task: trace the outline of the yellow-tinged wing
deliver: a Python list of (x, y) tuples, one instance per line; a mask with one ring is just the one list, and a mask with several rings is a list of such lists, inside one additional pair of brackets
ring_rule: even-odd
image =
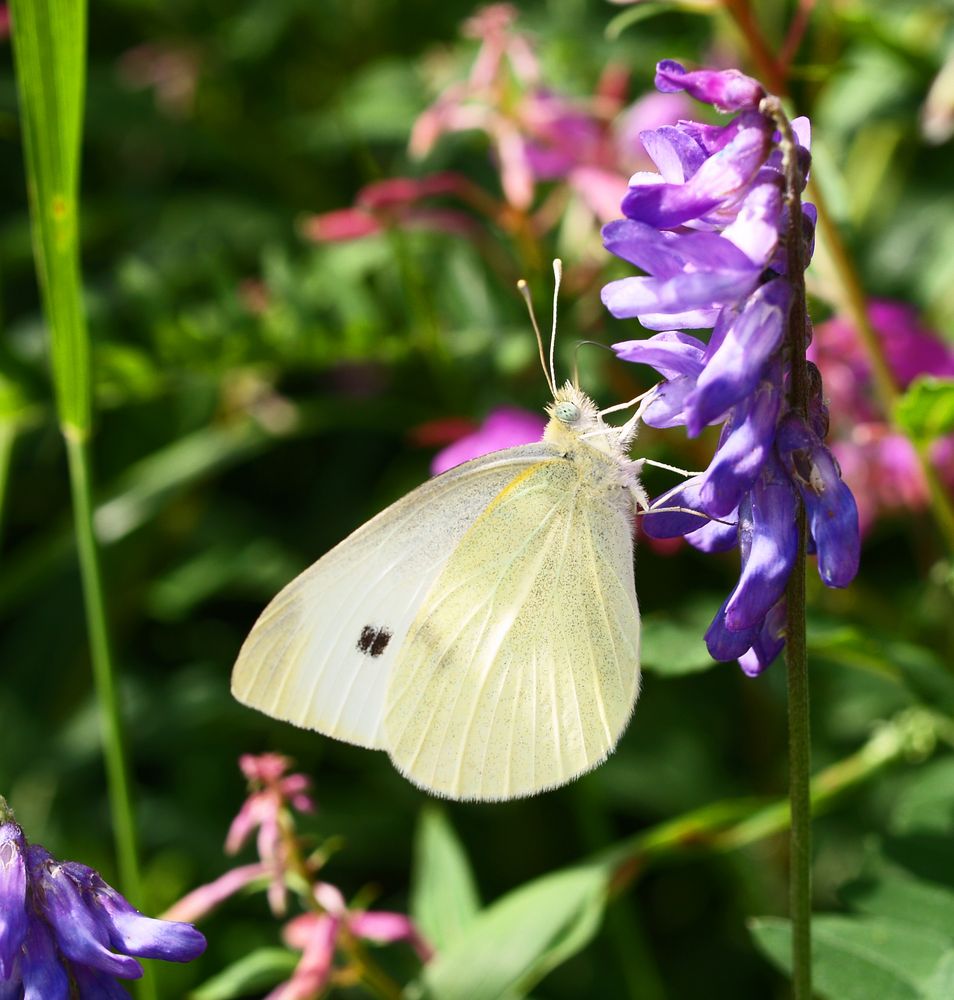
[(389, 677), (409, 627), (427, 593), (469, 527), (491, 501), (528, 468), (558, 452), (552, 445), (541, 442), (487, 455), (461, 465), (422, 485), (357, 530), (284, 588), (265, 609), (243, 645), (232, 674), (232, 692), (239, 701), (275, 717), (366, 747), (383, 748), (382, 718)]
[(543, 459), (512, 480), (466, 532), (431, 587), (411, 625), (391, 674), (384, 719), (384, 742), (396, 766), (418, 785), (448, 797), (464, 799), (504, 799), (530, 794), (566, 782), (601, 762), (614, 747), (631, 714), (639, 687), (639, 618), (633, 577), (632, 496), (626, 488), (597, 486), (568, 458)]

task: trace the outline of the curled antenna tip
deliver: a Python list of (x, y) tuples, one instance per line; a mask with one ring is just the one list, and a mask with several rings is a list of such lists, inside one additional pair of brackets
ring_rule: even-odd
[(526, 279), (521, 278), (516, 281), (516, 286), (519, 292), (522, 294), (527, 290), (528, 287)]
[(553, 270), (555, 275), (558, 278), (562, 276), (562, 260), (559, 258), (555, 258), (553, 261)]

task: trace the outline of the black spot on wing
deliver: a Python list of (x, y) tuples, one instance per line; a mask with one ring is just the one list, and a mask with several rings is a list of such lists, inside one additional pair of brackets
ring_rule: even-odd
[(373, 658), (379, 657), (387, 647), (392, 637), (391, 631), (384, 626), (377, 628), (371, 625), (365, 625), (362, 630), (356, 646), (359, 651)]

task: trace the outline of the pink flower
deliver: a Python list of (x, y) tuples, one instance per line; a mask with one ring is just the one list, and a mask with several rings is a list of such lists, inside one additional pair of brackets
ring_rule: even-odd
[(431, 472), (436, 475), (467, 460), (495, 451), (521, 444), (538, 441), (542, 436), (546, 423), (544, 416), (514, 407), (499, 407), (491, 412), (477, 430), (460, 438), (439, 452), (432, 461)]
[[(831, 449), (841, 465), (844, 478), (857, 499), (862, 532), (868, 531), (880, 515), (903, 510), (921, 510), (928, 504), (929, 495), (914, 447), (908, 439), (890, 428), (874, 394), (871, 367), (856, 330), (848, 318), (835, 317), (817, 326), (809, 355), (821, 371), (832, 414)], [(908, 304), (889, 300), (873, 300), (869, 305), (870, 320), (883, 345), (888, 365), (902, 390), (921, 374), (954, 377), (954, 350), (919, 321), (916, 310)], [(935, 441), (931, 452), (937, 468), (947, 471), (944, 478), (949, 489), (954, 489), (954, 468), (949, 460), (954, 448), (954, 436)]]
[(439, 231), (471, 237), (477, 225), (470, 214), (458, 208), (432, 204), (432, 199), (450, 196), (481, 211), (487, 211), (487, 196), (461, 175), (443, 171), (420, 178), (399, 177), (371, 183), (360, 190), (352, 207), (308, 216), (300, 226), (305, 237), (314, 242), (344, 242), (383, 232), (391, 226)]
[(339, 890), (328, 883), (317, 883), (313, 893), (324, 912), (303, 914), (290, 920), (285, 926), (283, 936), (288, 946), (302, 951), (302, 956), (290, 979), (270, 992), (265, 1000), (312, 1000), (326, 987), (332, 974), (336, 947), (342, 933), (380, 944), (388, 944), (405, 941), (413, 948), (422, 962), (428, 961), (434, 953), (417, 930), (412, 920), (404, 914), (386, 911), (359, 911), (349, 912)]
[(627, 75), (616, 66), (608, 66), (592, 97), (578, 102), (545, 87), (530, 39), (515, 29), (516, 9), (507, 5), (495, 5), (482, 10), (465, 24), (465, 33), (482, 42), (468, 79), (449, 85), (434, 104), (417, 119), (410, 142), (411, 155), (424, 158), (444, 133), (482, 130), (490, 140), (507, 203), (523, 212), (534, 204), (538, 182), (563, 180), (601, 222), (616, 217), (629, 174), (648, 161), (631, 123), (650, 128), (673, 123), (690, 104), (684, 95), (652, 95), (623, 113)]
[(251, 792), (230, 826), (225, 843), (226, 852), (233, 855), (239, 851), (254, 829), (258, 828), (257, 847), (260, 859), (266, 867), (270, 878), (268, 897), (273, 913), (280, 914), (285, 912), (285, 870), (287, 866), (287, 850), (283, 833), (283, 817), (290, 806), (301, 812), (314, 812), (315, 806), (309, 794), (310, 780), (303, 774), (284, 774), (292, 762), (288, 758), (272, 752), (257, 756), (246, 754), (240, 758), (239, 765), (249, 782)]

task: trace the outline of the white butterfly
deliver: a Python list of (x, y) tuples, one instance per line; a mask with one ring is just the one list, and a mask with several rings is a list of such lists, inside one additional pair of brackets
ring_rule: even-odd
[(361, 746), (386, 750), (399, 770), (421, 788), (455, 799), (499, 800), (528, 795), (566, 783), (602, 762), (615, 746), (632, 713), (639, 688), (640, 620), (634, 583), (633, 518), (649, 504), (637, 477), (641, 464), (627, 457), (639, 414), (620, 427), (611, 427), (586, 395), (570, 382), (554, 392), (543, 440), (470, 460), (425, 483), (362, 526), (284, 588), (262, 613), (242, 647), (231, 681), (235, 698), (270, 715)]

